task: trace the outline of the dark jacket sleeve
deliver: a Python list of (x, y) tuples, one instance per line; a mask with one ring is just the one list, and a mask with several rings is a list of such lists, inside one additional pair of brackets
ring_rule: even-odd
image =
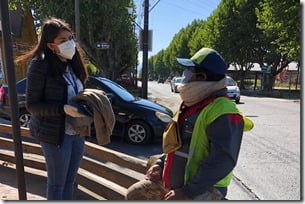
[(45, 61), (37, 59), (33, 59), (30, 64), (28, 68), (27, 76), (26, 95), (26, 107), (29, 112), (38, 116), (55, 116), (64, 114), (63, 105), (65, 104), (59, 103), (50, 103), (49, 101), (45, 100), (47, 73), (47, 66)]
[(241, 115), (237, 114), (226, 114), (228, 115), (223, 115), (216, 119), (213, 123), (208, 126), (207, 130), (207, 134), (209, 139), (210, 145), (210, 151), (209, 155), (206, 159), (202, 164), (197, 173), (183, 188), (184, 192), (188, 197), (192, 198), (203, 193), (224, 177), (233, 170), (237, 162), (239, 152), (242, 138), (243, 130), (243, 120)]

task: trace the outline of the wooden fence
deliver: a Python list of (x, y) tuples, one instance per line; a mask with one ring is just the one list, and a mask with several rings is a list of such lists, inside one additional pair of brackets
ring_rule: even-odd
[[(147, 161), (97, 145), (86, 141), (85, 144), (85, 153), (78, 173), (76, 182), (83, 187), (101, 197), (108, 200), (124, 200), (124, 196), (128, 187), (143, 178), (147, 167)], [(28, 128), (21, 128), (21, 134), (23, 139), (22, 144), (23, 149), (24, 165), (25, 166), (45, 171), (45, 162), (40, 145), (33, 142), (24, 141), (24, 137), (31, 137)], [(5, 137), (0, 134), (0, 160), (15, 163), (14, 150), (14, 143), (13, 139)], [(0, 132), (12, 134), (12, 125), (0, 124)]]

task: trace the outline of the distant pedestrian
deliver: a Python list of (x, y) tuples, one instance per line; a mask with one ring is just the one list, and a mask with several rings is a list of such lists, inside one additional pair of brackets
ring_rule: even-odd
[(27, 110), (31, 113), (30, 132), (40, 143), (45, 157), (47, 173), (47, 200), (71, 200), (73, 197), (73, 189), (74, 183), (84, 151), (84, 145), (85, 137), (81, 137), (78, 131), (77, 132), (69, 122), (69, 119), (86, 117), (85, 115), (78, 113), (77, 108), (68, 104), (70, 99), (84, 89), (85, 82), (88, 77), (87, 71), (83, 63), (81, 55), (76, 47), (70, 27), (67, 23), (60, 19), (54, 18), (50, 18), (44, 22), (41, 33), (41, 38), (35, 48), (26, 54), (21, 56), (16, 59), (16, 63), (26, 60), (31, 60), (27, 73), (26, 104)]
[(183, 73), (182, 85), (178, 87), (179, 92), (182, 102), (179, 110), (174, 117), (172, 123), (169, 124), (163, 136), (163, 150), (164, 154), (149, 168), (146, 174), (146, 178), (129, 187), (126, 196), (126, 200), (224, 200), (227, 193), (227, 188), (230, 183), (232, 176), (232, 172), (237, 163), (243, 132), (253, 128), (253, 123), (240, 112), (235, 103), (228, 99), (225, 80), (225, 75), (227, 71), (227, 67), (222, 57), (217, 51), (207, 48), (202, 48), (190, 59), (186, 59), (178, 58), (178, 63), (186, 67)]

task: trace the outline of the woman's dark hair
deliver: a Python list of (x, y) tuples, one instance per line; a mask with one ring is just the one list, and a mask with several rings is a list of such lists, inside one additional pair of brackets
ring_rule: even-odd
[[(42, 58), (44, 54), (47, 59), (49, 57), (52, 58), (57, 55), (55, 54), (48, 48), (47, 43), (53, 43), (55, 38), (59, 35), (60, 32), (65, 31), (72, 33), (72, 31), (69, 25), (63, 20), (56, 18), (53, 17), (48, 19), (43, 23), (41, 34), (41, 37), (37, 45), (31, 50), (25, 54), (17, 57), (15, 61), (16, 64), (19, 64), (20, 62), (29, 60), (36, 57), (37, 58)], [(77, 48), (74, 56), (72, 59), (67, 61), (72, 64), (72, 66), (73, 70), (78, 77), (84, 82), (86, 81), (88, 77), (88, 73), (86, 68), (85, 67), (81, 56)], [(65, 70), (59, 70), (62, 72)], [(57, 66), (53, 67), (56, 69)], [(52, 60), (49, 61), (52, 62)]]

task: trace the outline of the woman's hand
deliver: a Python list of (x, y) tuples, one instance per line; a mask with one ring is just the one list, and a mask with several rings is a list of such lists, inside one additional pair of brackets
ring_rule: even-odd
[(145, 179), (149, 180), (154, 182), (162, 179), (162, 169), (158, 164), (154, 164), (156, 165), (151, 166), (148, 170), (145, 176)]
[(76, 107), (69, 105), (64, 105), (64, 111), (66, 114), (71, 116), (72, 117), (84, 117), (87, 115), (84, 115), (78, 112), (78, 109)]

